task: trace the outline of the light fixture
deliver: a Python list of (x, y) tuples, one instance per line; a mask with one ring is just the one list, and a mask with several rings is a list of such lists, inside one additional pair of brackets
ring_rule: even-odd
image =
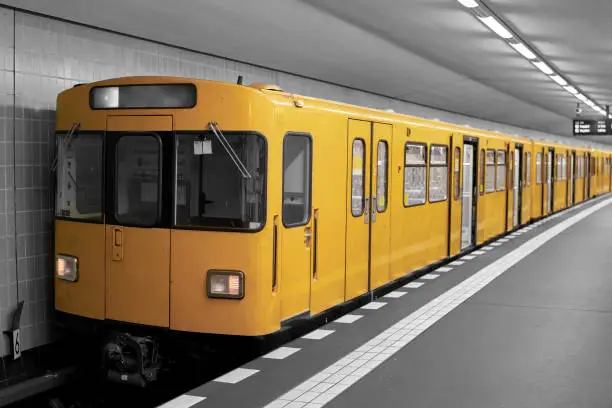
[(545, 74), (548, 75), (552, 75), (554, 72), (547, 64), (542, 61), (533, 62), (533, 64), (541, 71)]
[(578, 93), (576, 96), (576, 98), (586, 103), (587, 99), (588, 99), (585, 95)]
[(571, 86), (565, 86), (564, 88), (570, 93), (575, 95), (579, 93), (577, 89), (575, 87)]
[(555, 74), (557, 75), (552, 75), (550, 78), (554, 81), (561, 86), (567, 86), (568, 84), (568, 82), (563, 78), (559, 75)]
[(458, 2), (467, 8), (475, 8), (479, 6), (479, 4), (474, 0), (458, 0)]
[(537, 58), (537, 56), (527, 47), (522, 43), (510, 43), (510, 45), (524, 57), (529, 60), (533, 60)]
[(486, 17), (477, 17), (494, 32), (499, 36), (505, 39), (509, 39), (513, 37), (512, 33), (507, 29), (498, 21), (492, 16)]

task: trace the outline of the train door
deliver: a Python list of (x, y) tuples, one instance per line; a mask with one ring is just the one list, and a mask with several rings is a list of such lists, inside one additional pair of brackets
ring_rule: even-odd
[(281, 319), (286, 320), (307, 312), (310, 308), (311, 247), (313, 239), (311, 206), (312, 200), (312, 140), (310, 135), (301, 133), (288, 133), (283, 140), (283, 168), (282, 213), (281, 220), (275, 219), (275, 229), (282, 228), (279, 239), (280, 258), (281, 296)]
[(547, 154), (547, 162), (546, 164), (547, 168), (546, 172), (547, 204), (547, 214), (551, 214), (554, 209), (554, 177), (553, 172), (555, 168), (554, 161), (555, 158), (554, 149), (550, 148)]
[(569, 152), (570, 158), (569, 160), (570, 164), (568, 172), (569, 174), (569, 186), (568, 203), (568, 207), (573, 205), (575, 201), (575, 161), (576, 156), (575, 151), (571, 151), (573, 152)]
[(392, 125), (349, 119), (348, 126), (348, 179), (350, 184), (347, 208), (345, 300), (351, 299), (373, 289), (389, 279), (390, 211), (388, 204), (388, 191), (389, 155), (392, 131)]
[[(107, 219), (106, 236), (106, 319), (165, 327), (169, 327), (170, 257), (170, 225), (169, 208), (162, 208), (162, 198), (168, 194), (169, 183), (165, 182), (171, 174), (171, 163), (172, 139), (173, 121), (171, 116), (112, 116), (107, 119), (106, 196)], [(134, 295), (143, 292), (143, 297)]]
[(478, 181), (477, 174), (478, 170), (477, 159), (478, 146), (476, 142), (469, 140), (465, 140), (463, 148), (463, 183), (461, 204), (462, 208), (461, 235), (461, 251), (475, 245), (477, 218), (477, 209)]
[(591, 154), (587, 152), (586, 157), (586, 169), (584, 177), (585, 181), (585, 200), (589, 199), (590, 198), (591, 188)]
[(515, 227), (521, 223), (522, 197), (522, 182), (521, 177), (523, 164), (522, 161), (523, 154), (522, 156), (523, 149), (521, 145), (517, 145), (514, 153), (514, 175), (513, 190), (514, 200), (513, 223), (513, 227)]

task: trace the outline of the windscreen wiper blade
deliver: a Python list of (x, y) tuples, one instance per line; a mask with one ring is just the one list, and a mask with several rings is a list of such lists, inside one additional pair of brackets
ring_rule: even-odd
[(226, 151), (230, 158), (234, 163), (240, 172), (243, 178), (252, 178), (252, 177), (245, 165), (244, 165), (235, 151), (231, 146), (221, 131), (216, 122), (209, 122), (209, 126), (212, 131)]
[[(73, 123), (67, 135), (67, 139), (66, 146), (67, 148), (70, 144), (77, 131), (80, 127), (80, 123)], [(58, 158), (59, 154), (56, 154), (52, 164), (51, 163), (50, 173), (54, 173), (56, 170), (58, 163)]]

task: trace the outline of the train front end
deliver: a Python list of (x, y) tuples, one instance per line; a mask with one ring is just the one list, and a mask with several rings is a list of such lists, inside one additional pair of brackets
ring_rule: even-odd
[(137, 77), (111, 80), (76, 87), (59, 94), (57, 106), (57, 132), (55, 250), (55, 304), (60, 324), (67, 328), (82, 331), (88, 326), (104, 336), (103, 355), (108, 379), (144, 385), (157, 378), (165, 350), (158, 340), (178, 332), (249, 336), (260, 336), (279, 330), (279, 311), (273, 288), (273, 229), (267, 215), (268, 191), (280, 191), (280, 185), (270, 190), (267, 172), (270, 155), (279, 154), (269, 147), (268, 139), (273, 132), (274, 107), (258, 90), (238, 85), (171, 78)]

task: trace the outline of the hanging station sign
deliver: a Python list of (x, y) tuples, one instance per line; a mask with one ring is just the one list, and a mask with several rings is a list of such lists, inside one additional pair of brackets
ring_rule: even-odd
[(612, 119), (573, 119), (573, 135), (576, 136), (585, 135), (583, 136), (602, 135), (612, 135)]

